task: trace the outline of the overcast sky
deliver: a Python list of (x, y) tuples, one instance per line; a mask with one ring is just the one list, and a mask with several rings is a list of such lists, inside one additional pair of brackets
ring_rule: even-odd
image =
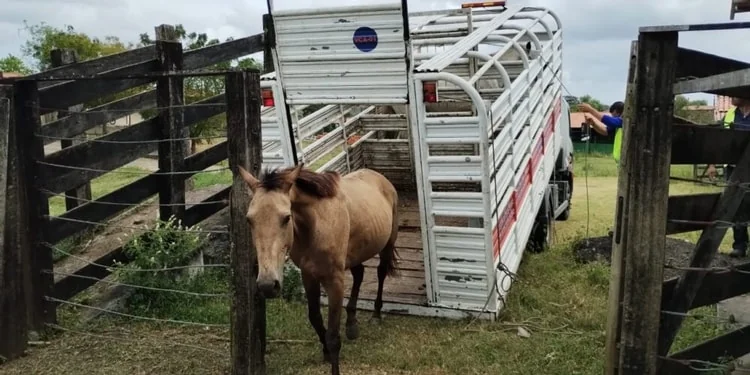
[[(728, 22), (730, 0), (508, 0), (509, 4), (547, 6), (561, 17), (564, 30), (564, 81), (570, 95), (579, 96), (590, 94), (606, 103), (621, 99), (624, 95), (630, 41), (637, 37), (638, 26), (689, 23)], [(265, 11), (265, 0), (180, 0), (168, 1), (146, 0), (3, 0), (0, 9), (0, 55), (20, 54), (19, 47), (28, 37), (23, 31), (23, 19), (32, 24), (43, 22), (56, 26), (72, 25), (78, 30), (94, 36), (114, 35), (126, 41), (136, 41), (141, 32), (153, 33), (154, 25), (182, 23), (189, 31), (206, 32), (211, 37), (220, 38), (246, 36), (261, 32), (261, 16)], [(743, 60), (750, 60), (750, 30), (735, 31), (681, 33), (679, 45)], [(456, 8), (462, 1), (409, 0), (411, 11), (434, 9)], [(315, 6), (390, 2), (390, 0), (314, 0)], [(310, 2), (303, 0), (274, 0), (275, 6), (280, 9), (297, 9), (307, 7)], [(739, 20), (749, 20), (748, 15), (738, 15)]]

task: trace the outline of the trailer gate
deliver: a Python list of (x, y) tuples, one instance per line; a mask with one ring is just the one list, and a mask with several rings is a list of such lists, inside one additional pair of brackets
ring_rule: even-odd
[[(463, 9), (406, 14), (406, 6), (395, 4), (272, 12), (276, 72), (263, 76), (263, 87), (272, 88), (280, 116), (264, 115), (264, 139), (272, 143), (274, 163), (293, 164), (292, 152), (307, 164), (325, 161), (324, 156), (336, 153), (316, 170), (336, 170), (343, 174), (364, 167), (380, 170), (402, 191), (417, 190), (418, 223), (408, 218), (420, 233), (409, 233), (398, 236), (422, 239), (418, 243), (424, 286), (405, 292), (422, 295), (411, 300), (387, 297), (390, 288), (405, 289), (403, 281), (386, 282), (384, 311), (436, 316), (459, 317), (474, 315), (495, 319), (512, 280), (506, 273), (517, 271), (537, 213), (543, 201), (557, 158), (567, 106), (561, 99), (562, 35), (560, 20), (547, 9), (531, 7), (509, 7), (501, 9)], [(374, 296), (370, 298), (365, 290), (374, 271), (366, 271), (359, 307), (372, 309)], [(311, 136), (330, 123), (338, 124), (335, 130), (306, 145)], [(425, 100), (425, 83), (437, 87), (439, 101)], [(303, 105), (324, 105), (321, 109), (298, 120)], [(292, 118), (291, 135), (285, 123), (287, 118)], [(351, 144), (348, 139), (352, 134), (362, 138)]]

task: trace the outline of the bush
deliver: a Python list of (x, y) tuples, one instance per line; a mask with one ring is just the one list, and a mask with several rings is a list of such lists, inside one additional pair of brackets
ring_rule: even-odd
[[(117, 269), (117, 276), (123, 283), (152, 288), (187, 291), (192, 293), (223, 294), (228, 292), (228, 272), (223, 269), (205, 269), (194, 277), (188, 277), (188, 269), (169, 269), (186, 265), (197, 255), (206, 241), (206, 236), (200, 234), (198, 226), (184, 228), (178, 220), (172, 219), (165, 222), (161, 221), (151, 230), (133, 239), (124, 246), (124, 251), (132, 262)], [(204, 322), (205, 323), (227, 320), (228, 298), (191, 295), (167, 291), (136, 288), (126, 301), (128, 309), (132, 314)]]
[(304, 290), (302, 283), (300, 270), (290, 261), (287, 261), (284, 266), (284, 277), (282, 287), (282, 298), (287, 301), (294, 302), (301, 302), (306, 300)]

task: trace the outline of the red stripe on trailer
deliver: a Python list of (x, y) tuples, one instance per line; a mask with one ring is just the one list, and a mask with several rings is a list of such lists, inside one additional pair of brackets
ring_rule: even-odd
[(516, 220), (515, 199), (514, 200), (515, 192), (511, 192), (511, 197), (499, 217), (497, 223), (493, 229), (492, 236), (494, 257), (496, 260), (500, 253), (501, 249), (508, 237), (513, 224)]
[(518, 220), (518, 214), (529, 191), (532, 185), (533, 179), (533, 173), (537, 168), (547, 148), (551, 142), (557, 122), (561, 112), (561, 95), (555, 101), (555, 106), (549, 117), (529, 160), (523, 168), (524, 169), (519, 186), (513, 191), (510, 199), (499, 218), (497, 223), (493, 229), (492, 234), (493, 250), (495, 260), (499, 257), (502, 248), (510, 233), (511, 226)]

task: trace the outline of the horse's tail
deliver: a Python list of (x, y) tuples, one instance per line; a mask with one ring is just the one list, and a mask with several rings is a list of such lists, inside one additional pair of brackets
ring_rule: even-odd
[(380, 254), (381, 260), (381, 264), (385, 265), (386, 269), (386, 276), (398, 276), (398, 254), (396, 246), (396, 242), (398, 237), (399, 229), (398, 207), (399, 203), (398, 194), (394, 186), (392, 189), (392, 230), (390, 238), (386, 246)]

